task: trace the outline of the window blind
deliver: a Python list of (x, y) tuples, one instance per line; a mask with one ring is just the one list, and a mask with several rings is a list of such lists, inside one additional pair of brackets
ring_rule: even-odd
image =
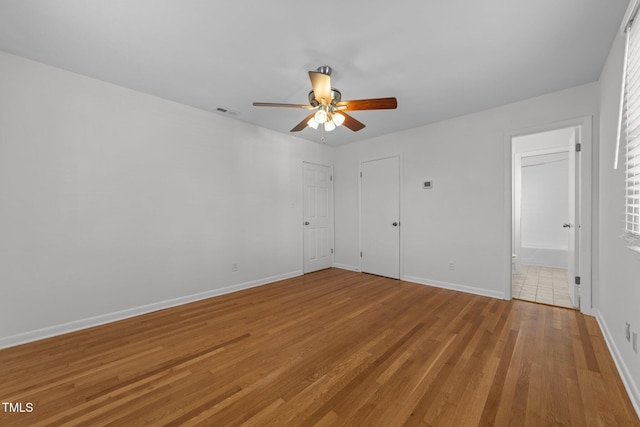
[(628, 28), (627, 55), (623, 116), (625, 173), (625, 232), (631, 237), (640, 238), (640, 25), (632, 25)]

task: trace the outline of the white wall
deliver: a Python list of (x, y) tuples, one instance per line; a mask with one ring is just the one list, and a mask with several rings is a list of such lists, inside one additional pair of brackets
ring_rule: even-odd
[[(0, 52), (0, 272), (0, 347), (96, 323), (187, 300), (194, 295), (201, 297), (302, 273), (302, 161), (331, 164), (330, 148), (19, 58)], [(239, 271), (232, 274), (231, 263), (239, 263)]]
[[(358, 161), (402, 153), (403, 169), (402, 215), (403, 261), (403, 277), (408, 280), (439, 285), (503, 298), (511, 272), (510, 210), (510, 174), (506, 140), (509, 133), (580, 117), (598, 114), (598, 84), (594, 83), (557, 92), (501, 107), (336, 148), (335, 157), (336, 205), (336, 264), (359, 268), (358, 235)], [(434, 180), (434, 189), (426, 190), (421, 189), (421, 182), (428, 178)], [(448, 260), (455, 261), (456, 270), (449, 270)]]
[(599, 233), (598, 246), (599, 260), (597, 280), (599, 315), (598, 317), (613, 354), (636, 406), (636, 409), (640, 415), (640, 356), (632, 350), (630, 343), (624, 338), (624, 326), (627, 321), (631, 323), (632, 329), (640, 333), (640, 255), (626, 248), (626, 242), (619, 237), (622, 233), (624, 205), (624, 166), (621, 164), (618, 170), (613, 169), (624, 52), (624, 40), (620, 34), (614, 42), (600, 79), (600, 98), (601, 114), (600, 118), (599, 179)]

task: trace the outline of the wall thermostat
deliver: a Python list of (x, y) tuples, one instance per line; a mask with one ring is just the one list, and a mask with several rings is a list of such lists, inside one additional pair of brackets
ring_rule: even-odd
[(424, 182), (423, 180), (422, 187), (424, 189), (432, 189), (433, 187), (433, 180), (425, 180)]

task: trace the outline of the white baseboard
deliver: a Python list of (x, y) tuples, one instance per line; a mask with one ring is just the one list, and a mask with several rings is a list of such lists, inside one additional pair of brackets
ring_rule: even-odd
[(268, 277), (195, 294), (136, 307), (61, 324), (0, 338), (0, 349), (6, 348), (80, 330), (113, 322), (140, 315), (209, 298), (234, 292), (302, 275), (302, 271), (300, 270), (275, 276)]
[(500, 299), (506, 298), (503, 292), (474, 287), (428, 279), (407, 275), (402, 276), (402, 280), (419, 284), (468, 293)]
[(595, 309), (594, 308), (593, 313), (596, 318), (602, 332), (605, 340), (622, 380), (626, 390), (639, 418), (640, 418), (640, 392), (638, 387), (630, 373), (618, 349), (607, 325), (599, 310)]
[(352, 266), (344, 264), (337, 263), (333, 263), (333, 267), (336, 268), (347, 270), (351, 271), (358, 272), (360, 271), (359, 267)]

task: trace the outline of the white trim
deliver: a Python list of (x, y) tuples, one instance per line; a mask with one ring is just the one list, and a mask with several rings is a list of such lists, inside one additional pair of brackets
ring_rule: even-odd
[(639, 0), (631, 0), (623, 17), (620, 28), (620, 33), (625, 33), (627, 28), (629, 25), (632, 18), (636, 12), (640, 2)]
[(625, 241), (626, 243), (626, 247), (632, 251), (636, 252), (640, 252), (640, 238), (637, 237), (625, 231), (619, 237)]
[(333, 266), (335, 268), (351, 271), (356, 272), (360, 272), (360, 271), (359, 267), (345, 264), (338, 263), (334, 263)]
[(624, 361), (618, 349), (607, 325), (599, 310), (595, 309), (594, 314), (602, 332), (604, 338), (626, 390), (632, 404), (639, 418), (640, 418), (640, 391)]
[(620, 97), (618, 114), (617, 129), (615, 144), (614, 166), (613, 169), (616, 170), (618, 169), (620, 153), (620, 144), (622, 136), (622, 119), (624, 108), (626, 86), (627, 66), (628, 56), (629, 34), (627, 31), (625, 37), (625, 42), (623, 62), (623, 68), (620, 91)]
[(640, 246), (637, 246), (631, 245), (626, 247), (628, 248), (628, 249), (634, 252), (639, 253), (640, 253)]
[(401, 280), (418, 284), (436, 287), (456, 291), (494, 298), (501, 299), (506, 299), (504, 293), (498, 291), (458, 284), (439, 281), (407, 275), (401, 277)]
[(581, 160), (580, 203), (581, 229), (579, 257), (581, 284), (581, 299), (580, 310), (583, 314), (592, 315), (592, 208), (592, 161), (593, 139), (593, 117), (589, 115), (547, 124), (540, 125), (506, 132), (504, 142), (504, 156), (505, 168), (503, 172), (504, 180), (504, 262), (503, 266), (504, 298), (510, 300), (512, 296), (511, 284), (512, 280), (512, 195), (513, 191), (512, 174), (512, 139), (521, 136), (572, 127), (579, 127), (581, 131)]
[(255, 280), (186, 296), (158, 302), (100, 315), (34, 330), (5, 337), (0, 337), (0, 349), (11, 347), (80, 330), (105, 324), (181, 305), (226, 294), (243, 290), (302, 275), (303, 271), (299, 270), (283, 274)]

